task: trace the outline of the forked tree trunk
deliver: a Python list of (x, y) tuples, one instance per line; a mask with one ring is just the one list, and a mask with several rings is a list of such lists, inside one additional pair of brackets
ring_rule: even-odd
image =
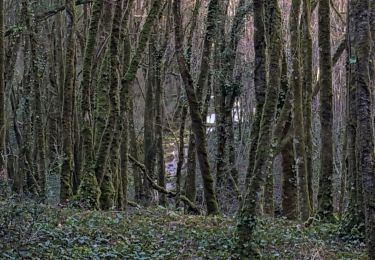
[[(272, 45), (269, 46), (269, 68), (273, 75), (270, 79), (269, 84), (266, 89), (266, 95), (261, 120), (259, 132), (259, 136), (251, 182), (247, 189), (245, 200), (238, 216), (237, 233), (239, 241), (238, 245), (242, 256), (247, 257), (251, 256), (255, 257), (256, 251), (252, 248), (254, 231), (257, 225), (257, 206), (259, 205), (261, 198), (260, 194), (266, 182), (267, 172), (267, 168), (270, 157), (269, 155), (272, 143), (273, 136), (272, 134), (275, 117), (281, 79), (282, 65), (282, 25), (281, 14), (277, 0), (268, 0), (266, 12), (270, 20), (270, 37)], [(264, 22), (259, 26), (264, 26)], [(255, 30), (259, 29), (255, 26)]]

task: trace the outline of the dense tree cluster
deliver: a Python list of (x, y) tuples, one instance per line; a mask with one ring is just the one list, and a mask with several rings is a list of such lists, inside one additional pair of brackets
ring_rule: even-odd
[(254, 235), (260, 217), (284, 217), (312, 226), (318, 221), (332, 222), (341, 220), (343, 232), (349, 233), (356, 229), (365, 234), (369, 257), (375, 255), (375, 171), (374, 167), (375, 59), (375, 0), (193, 0), (189, 1), (173, 0), (136, 1), (130, 0), (60, 0), (56, 1), (0, 0), (0, 197), (27, 196), (44, 203), (68, 205), (90, 209), (125, 211), (128, 205), (183, 207), (186, 214), (236, 214), (237, 225), (236, 234), (238, 252), (245, 257), (257, 255)]

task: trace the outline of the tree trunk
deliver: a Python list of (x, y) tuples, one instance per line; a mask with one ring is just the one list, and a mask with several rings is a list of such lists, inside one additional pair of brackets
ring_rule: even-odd
[(333, 208), (332, 181), (334, 168), (333, 163), (333, 134), (332, 130), (333, 126), (333, 112), (332, 108), (333, 98), (332, 72), (330, 25), (330, 1), (320, 0), (319, 5), (319, 63), (321, 75), (319, 84), (321, 84), (320, 96), (321, 106), (321, 113), (320, 117), (321, 123), (321, 171), (319, 180), (318, 207), (318, 211), (317, 213), (321, 218), (329, 221), (333, 219)]
[(189, 105), (191, 120), (192, 118), (192, 129), (194, 133), (197, 147), (197, 155), (203, 180), (204, 189), (207, 211), (208, 215), (215, 215), (219, 213), (217, 201), (213, 186), (213, 179), (210, 171), (210, 167), (208, 159), (206, 137), (204, 125), (201, 115), (197, 96), (194, 90), (194, 85), (193, 80), (189, 72), (186, 61), (183, 55), (183, 50), (182, 19), (180, 11), (180, 0), (175, 0), (173, 6), (175, 29), (175, 47), (177, 60), (181, 76), (182, 77)]
[(302, 87), (301, 83), (300, 60), (300, 51), (299, 44), (300, 34), (298, 22), (299, 21), (301, 2), (300, 0), (293, 0), (291, 9), (290, 20), (292, 63), (291, 89), (293, 90), (294, 102), (293, 112), (294, 126), (294, 144), (296, 168), (299, 181), (300, 208), (302, 220), (306, 220), (310, 215), (310, 206), (307, 179), (306, 159), (305, 142), (304, 129), (303, 106)]
[(368, 0), (357, 0), (350, 3), (351, 13), (351, 20), (354, 24), (355, 32), (350, 42), (353, 47), (354, 52), (350, 56), (350, 60), (353, 64), (353, 71), (354, 85), (351, 89), (355, 90), (356, 105), (355, 110), (357, 113), (357, 135), (355, 147), (356, 153), (356, 159), (358, 167), (358, 171), (361, 175), (363, 188), (365, 216), (367, 245), (369, 259), (375, 255), (375, 175), (374, 168), (375, 164), (374, 143), (374, 133), (371, 100), (370, 71), (371, 41), (370, 24), (370, 6)]
[(0, 182), (5, 181), (7, 178), (6, 166), (5, 149), (6, 124), (5, 117), (5, 77), (4, 79), (5, 73), (5, 53), (4, 30), (4, 1), (0, 0)]
[(255, 251), (251, 246), (253, 239), (253, 233), (257, 223), (256, 210), (261, 198), (260, 197), (261, 191), (266, 182), (268, 161), (273, 138), (272, 133), (279, 93), (281, 76), (282, 40), (282, 25), (281, 14), (277, 0), (268, 0), (267, 5), (267, 14), (270, 20), (270, 42), (273, 44), (269, 46), (269, 69), (273, 74), (266, 89), (266, 95), (262, 115), (259, 133), (258, 145), (255, 158), (255, 162), (251, 181), (248, 187), (246, 196), (241, 210), (238, 216), (237, 232), (242, 256), (249, 256), (253, 255)]
[(256, 109), (255, 118), (252, 124), (251, 131), (251, 139), (249, 157), (249, 163), (246, 176), (246, 185), (250, 184), (250, 180), (251, 180), (255, 162), (255, 157), (258, 144), (260, 126), (263, 107), (265, 99), (266, 79), (266, 40), (265, 36), (264, 13), (264, 8), (263, 1), (254, 1), (253, 7), (254, 25), (254, 47), (255, 51), (254, 72), (254, 81), (256, 104)]
[(93, 3), (92, 12), (85, 48), (82, 72), (82, 98), (81, 102), (82, 122), (81, 136), (82, 140), (82, 148), (83, 152), (82, 157), (83, 163), (81, 175), (81, 181), (78, 193), (79, 198), (89, 205), (89, 207), (99, 208), (100, 189), (95, 174), (95, 170), (93, 138), (93, 132), (92, 127), (93, 127), (91, 106), (92, 84), (91, 85), (92, 77), (92, 72), (93, 58), (95, 51), (96, 40), (97, 36), (100, 17), (104, 1), (96, 0)]
[(75, 46), (76, 36), (75, 38), (76, 30), (76, 19), (75, 0), (68, 0), (66, 4), (66, 11), (68, 19), (68, 27), (67, 48), (65, 60), (66, 67), (65, 74), (63, 116), (62, 114), (63, 136), (63, 151), (64, 157), (61, 172), (61, 178), (60, 199), (64, 201), (68, 200), (72, 195), (73, 160), (73, 138), (72, 134), (73, 128), (73, 107), (74, 93), (75, 71)]
[(313, 194), (312, 183), (313, 173), (312, 154), (313, 150), (312, 131), (312, 110), (313, 72), (313, 49), (312, 45), (311, 24), (311, 0), (305, 0), (303, 3), (303, 8), (302, 35), (301, 42), (302, 51), (303, 73), (303, 81), (304, 103), (303, 101), (304, 108), (305, 130), (305, 137), (306, 159), (307, 177), (309, 196), (311, 208), (313, 209)]

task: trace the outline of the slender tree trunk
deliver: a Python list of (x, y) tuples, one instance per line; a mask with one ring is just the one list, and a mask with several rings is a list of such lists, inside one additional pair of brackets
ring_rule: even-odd
[(313, 52), (312, 47), (311, 22), (311, 0), (305, 0), (303, 2), (302, 41), (301, 46), (302, 50), (303, 74), (304, 107), (305, 129), (305, 136), (306, 160), (307, 176), (309, 196), (311, 208), (313, 208), (313, 196), (312, 181), (313, 173), (312, 154), (313, 150), (312, 131), (312, 101), (313, 81), (312, 83), (313, 73), (312, 69), (313, 67)]
[[(149, 47), (149, 53), (150, 51), (149, 60), (148, 73), (145, 93), (146, 97), (145, 101), (144, 120), (144, 162), (147, 170), (150, 174), (151, 179), (156, 177), (153, 176), (155, 167), (155, 115), (154, 106), (155, 105), (154, 98), (154, 93), (157, 93), (154, 89), (155, 77), (155, 58), (153, 54), (154, 50), (153, 46), (155, 43), (153, 39)], [(152, 188), (148, 181), (145, 181), (143, 189), (144, 189), (145, 201), (144, 200), (145, 205), (149, 205), (151, 201), (151, 194)]]
[(292, 63), (291, 89), (293, 90), (294, 102), (293, 112), (294, 126), (294, 145), (296, 166), (299, 182), (300, 207), (302, 220), (306, 220), (310, 215), (310, 204), (308, 191), (306, 161), (305, 141), (304, 130), (303, 103), (301, 79), (300, 66), (300, 54), (299, 41), (300, 37), (299, 24), (298, 26), (299, 21), (301, 2), (300, 0), (293, 0), (291, 9), (290, 20)]
[[(158, 174), (158, 186), (165, 188), (166, 185), (165, 180), (166, 175), (165, 170), (164, 150), (163, 143), (163, 106), (162, 102), (163, 94), (163, 88), (161, 80), (161, 64), (162, 54), (163, 54), (161, 49), (157, 49), (155, 55), (156, 55), (155, 88), (155, 114), (156, 112), (155, 119), (155, 136), (157, 160)], [(159, 193), (159, 204), (163, 206), (167, 205), (166, 195), (163, 193)]]
[[(193, 133), (192, 132), (189, 136), (188, 152), (187, 163), (187, 171), (184, 191), (185, 189), (185, 195), (190, 201), (195, 202), (196, 200), (196, 195), (197, 191), (196, 186), (196, 147), (195, 138)], [(186, 213), (193, 213), (191, 209), (188, 207), (185, 208)]]
[[(185, 137), (185, 129), (187, 113), (187, 106), (185, 105), (184, 104), (181, 112), (179, 134), (179, 139), (178, 156), (178, 160), (176, 172), (176, 190), (177, 196), (180, 196), (181, 194), (182, 171), (182, 167), (184, 162), (184, 155), (185, 141), (184, 143)], [(176, 202), (176, 206), (178, 209), (180, 201), (178, 197), (177, 197)], [(195, 200), (191, 201), (194, 203)]]

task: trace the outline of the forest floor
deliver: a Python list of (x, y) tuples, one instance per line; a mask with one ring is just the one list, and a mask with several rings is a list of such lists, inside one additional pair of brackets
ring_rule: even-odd
[[(131, 209), (128, 213), (116, 212), (86, 211), (69, 208), (55, 208), (33, 203), (17, 203), (13, 201), (0, 201), (0, 259), (153, 259), (237, 259), (235, 252), (233, 236), (235, 229), (235, 222), (233, 218), (225, 217), (188, 216), (178, 212), (159, 207), (143, 209)], [(338, 238), (339, 225), (318, 223), (306, 229), (295, 222), (290, 222), (283, 219), (262, 220), (256, 233), (260, 251), (264, 259), (366, 259), (364, 244), (353, 237), (348, 241), (344, 242)]]

